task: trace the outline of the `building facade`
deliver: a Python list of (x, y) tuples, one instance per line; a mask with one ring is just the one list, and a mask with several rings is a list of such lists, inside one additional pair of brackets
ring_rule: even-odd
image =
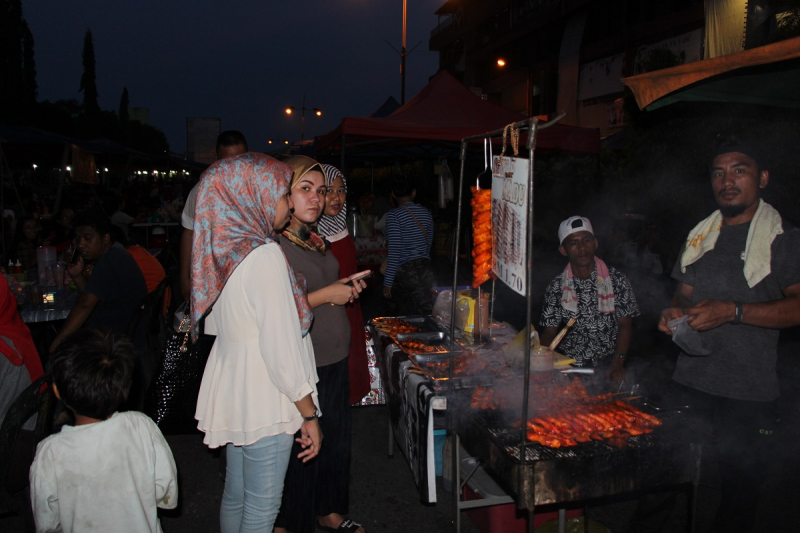
[(448, 0), (436, 13), (439, 17), (437, 27), (432, 30), (429, 43), (430, 49), (439, 52), (439, 68), (450, 71), (479, 96), (523, 115), (555, 115), (563, 111), (567, 113), (564, 123), (578, 126), (599, 128), (604, 136), (615, 133), (625, 125), (622, 104), (624, 90), (621, 78), (648, 71), (723, 55), (765, 43), (776, 16), (759, 3), (745, 0)]

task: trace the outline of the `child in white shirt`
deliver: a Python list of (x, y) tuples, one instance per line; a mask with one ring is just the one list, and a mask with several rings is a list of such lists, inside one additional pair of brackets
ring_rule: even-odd
[(132, 344), (126, 336), (87, 329), (75, 333), (59, 347), (52, 358), (53, 391), (75, 415), (75, 426), (63, 426), (60, 433), (48, 437), (39, 444), (30, 473), (31, 496), (37, 532), (157, 532), (161, 531), (156, 508), (173, 509), (177, 504), (177, 481), (176, 468), (170, 448), (155, 423), (141, 412), (115, 412), (128, 396), (133, 372)]

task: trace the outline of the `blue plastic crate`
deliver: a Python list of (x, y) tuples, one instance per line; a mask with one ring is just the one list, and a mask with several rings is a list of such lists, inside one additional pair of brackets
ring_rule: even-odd
[(434, 437), (435, 470), (436, 476), (442, 476), (443, 472), (443, 450), (447, 435), (446, 429), (435, 429), (433, 433)]

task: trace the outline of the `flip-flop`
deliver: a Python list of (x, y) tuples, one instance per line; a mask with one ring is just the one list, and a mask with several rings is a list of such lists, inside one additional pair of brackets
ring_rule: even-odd
[(317, 524), (318, 529), (329, 532), (334, 533), (356, 533), (359, 528), (363, 527), (362, 525), (357, 523), (350, 519), (345, 519), (337, 528), (333, 528)]

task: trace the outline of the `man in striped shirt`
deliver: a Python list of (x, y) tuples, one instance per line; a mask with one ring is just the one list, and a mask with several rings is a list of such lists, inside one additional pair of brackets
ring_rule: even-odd
[(395, 316), (426, 315), (431, 313), (432, 307), (431, 289), (435, 286), (430, 257), (430, 251), (433, 240), (433, 222), (430, 212), (425, 208), (413, 202), (416, 192), (411, 180), (404, 176), (396, 176), (392, 183), (392, 197), (398, 207), (390, 211), (386, 217), (386, 230), (388, 250), (388, 261), (383, 286), (383, 295), (389, 302), (390, 314)]

